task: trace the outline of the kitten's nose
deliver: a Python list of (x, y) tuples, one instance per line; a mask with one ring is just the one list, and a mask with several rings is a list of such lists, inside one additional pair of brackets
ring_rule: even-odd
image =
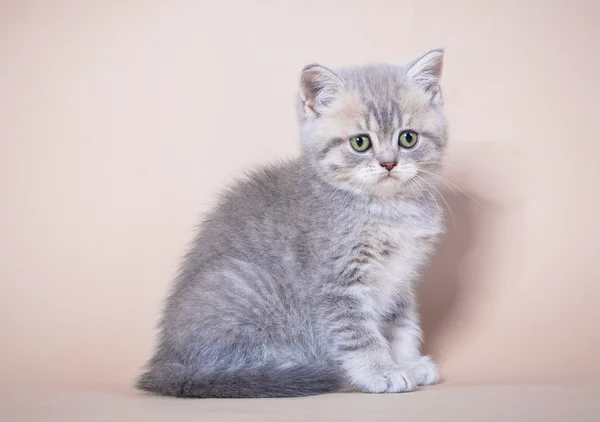
[(390, 171), (399, 163), (395, 162), (382, 162), (384, 163), (380, 163), (380, 165), (389, 171)]

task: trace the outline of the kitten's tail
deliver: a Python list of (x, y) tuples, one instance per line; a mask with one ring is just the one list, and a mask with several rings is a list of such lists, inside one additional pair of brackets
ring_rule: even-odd
[(317, 364), (305, 366), (282, 367), (268, 366), (218, 372), (206, 372), (179, 364), (171, 364), (155, 363), (150, 366), (136, 382), (136, 388), (160, 395), (195, 398), (256, 398), (279, 397), (294, 397), (316, 395), (339, 391), (342, 387), (342, 377), (335, 367), (322, 366)]

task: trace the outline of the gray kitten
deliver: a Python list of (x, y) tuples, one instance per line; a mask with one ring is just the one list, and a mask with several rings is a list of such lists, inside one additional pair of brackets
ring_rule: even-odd
[(439, 80), (442, 72), (443, 50), (433, 50), (406, 66), (378, 65), (331, 70), (318, 65), (307, 66), (301, 74), (298, 110), (302, 150), (300, 158), (256, 171), (229, 189), (215, 208), (205, 219), (177, 277), (163, 313), (157, 350), (137, 382), (137, 388), (159, 394), (184, 397), (267, 397), (300, 396), (356, 389), (368, 393), (401, 392), (440, 381), (434, 361), (420, 353), (421, 337), (415, 291), (420, 272), (426, 264), (443, 229), (443, 216), (437, 204), (437, 181), (447, 137)]

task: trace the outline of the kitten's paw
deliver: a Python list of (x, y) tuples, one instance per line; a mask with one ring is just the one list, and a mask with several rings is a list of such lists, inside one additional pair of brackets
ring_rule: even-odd
[(418, 386), (422, 386), (431, 385), (439, 383), (440, 379), (439, 371), (436, 365), (432, 359), (428, 356), (422, 356), (418, 361), (411, 365), (411, 369), (413, 374), (413, 378)]
[(409, 375), (409, 373), (397, 368), (392, 368), (379, 371), (375, 371), (363, 374), (359, 377), (355, 377), (355, 384), (360, 391), (367, 393), (397, 393), (411, 391), (414, 389), (414, 384)]

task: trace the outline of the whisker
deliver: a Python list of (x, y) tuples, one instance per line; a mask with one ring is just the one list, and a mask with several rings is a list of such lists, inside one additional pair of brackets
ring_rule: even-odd
[[(428, 162), (423, 162), (420, 164), (439, 164), (445, 166), (449, 166), (457, 169), (461, 169), (462, 168), (458, 166), (453, 164), (446, 161), (440, 162), (430, 161)], [(484, 181), (479, 180), (478, 182), (481, 184), (484, 189), (489, 189), (489, 188), (485, 183)]]
[[(449, 180), (445, 178), (440, 175), (421, 169), (417, 170), (437, 178), (439, 180), (452, 190), (456, 189), (461, 193), (473, 201), (482, 209), (484, 209), (483, 205), (477, 200)], [(458, 195), (457, 195), (461, 201), (462, 203), (462, 198)]]
[(456, 231), (456, 220), (455, 215), (453, 211), (441, 192), (437, 187), (432, 184), (428, 182), (423, 178), (416, 175), (415, 179), (419, 179), (422, 182), (436, 191), (440, 197), (447, 207), (453, 221), (453, 227), (455, 233)]
[[(419, 189), (420, 192), (424, 191), (424, 192), (428, 193), (430, 197), (435, 201), (436, 207), (440, 213), (442, 217), (444, 224), (446, 224), (446, 219), (443, 210), (436, 199), (435, 200), (435, 195), (427, 189), (426, 188), (424, 189)], [(416, 178), (411, 180), (418, 186), (423, 186), (423, 184)]]
[[(409, 186), (412, 190), (414, 194), (414, 197), (418, 204), (421, 204), (420, 200), (422, 193), (417, 186), (417, 190), (415, 190), (415, 186), (414, 181), (413, 181), (409, 179), (407, 182)], [(417, 191), (418, 189), (419, 193), (417, 195)]]
[(422, 169), (417, 170), (428, 175), (434, 176), (436, 177), (435, 182), (443, 182), (445, 187), (449, 188), (450, 192), (456, 196), (461, 202), (462, 206), (466, 206), (466, 205), (462, 197), (460, 196), (458, 191), (451, 186), (447, 184), (443, 178), (439, 177), (435, 174)]
[(421, 162), (421, 164), (436, 164), (445, 166), (449, 166), (455, 168), (460, 169), (460, 167), (446, 161), (440, 162), (430, 161), (428, 162)]

